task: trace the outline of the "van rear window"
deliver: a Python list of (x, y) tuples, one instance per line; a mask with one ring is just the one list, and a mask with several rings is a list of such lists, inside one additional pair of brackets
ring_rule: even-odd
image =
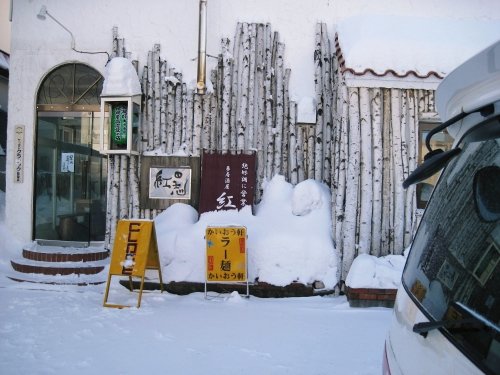
[(498, 326), (500, 319), (500, 218), (498, 211), (500, 199), (499, 169), (500, 163), (500, 139), (465, 144), (460, 155), (448, 165), (433, 193), (431, 203), (427, 208), (416, 236), (403, 275), (403, 283), (412, 298), (431, 321), (452, 321), (458, 324), (447, 324), (440, 328), (442, 333), (485, 372), (500, 374), (500, 341)]

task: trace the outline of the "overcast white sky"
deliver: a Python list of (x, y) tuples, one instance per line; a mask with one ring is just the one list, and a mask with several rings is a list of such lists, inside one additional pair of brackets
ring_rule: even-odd
[(10, 25), (9, 18), (10, 0), (0, 0), (0, 50), (10, 53)]

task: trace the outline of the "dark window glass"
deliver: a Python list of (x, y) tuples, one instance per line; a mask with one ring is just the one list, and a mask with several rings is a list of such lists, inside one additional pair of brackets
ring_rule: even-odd
[(443, 173), (433, 195), (432, 202), (427, 208), (412, 247), (403, 276), (404, 285), (414, 299), (431, 321), (470, 319), (473, 323), (455, 325), (440, 329), (455, 345), (478, 365), (484, 372), (500, 374), (500, 338), (498, 332), (498, 326), (500, 318), (500, 223), (499, 216), (494, 214), (500, 199), (499, 178), (487, 173), (496, 173), (500, 164), (500, 139), (464, 144), (461, 154), (453, 160)]

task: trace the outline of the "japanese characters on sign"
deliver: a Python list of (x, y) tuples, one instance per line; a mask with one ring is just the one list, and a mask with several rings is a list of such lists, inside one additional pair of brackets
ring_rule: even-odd
[(149, 199), (190, 199), (191, 193), (191, 168), (150, 168), (149, 185)]
[(128, 276), (130, 281), (132, 291), (132, 277), (141, 277), (141, 282), (137, 306), (140, 307), (143, 287), (146, 270), (157, 270), (159, 275), (160, 289), (163, 291), (162, 279), (158, 248), (154, 224), (153, 220), (120, 220), (118, 223), (112, 252), (107, 283), (103, 305), (106, 307), (127, 307), (129, 306), (108, 303), (108, 298), (111, 279), (112, 276)]
[(238, 209), (239, 210), (248, 205), (252, 205), (256, 181), (255, 168), (255, 154), (235, 154), (237, 155), (214, 153), (215, 154), (204, 153), (202, 161), (202, 182), (200, 200), (200, 213), (211, 211)]
[(14, 183), (23, 183), (24, 157), (24, 129), (25, 129), (23, 125), (19, 125), (15, 127), (14, 152), (15, 152), (14, 163)]
[(206, 228), (205, 238), (206, 240), (206, 282), (247, 282), (247, 276), (246, 227), (235, 226), (219, 227), (211, 226)]
[(73, 153), (62, 153), (61, 156), (61, 172), (65, 173), (66, 172), (70, 172), (74, 173), (75, 159), (75, 154)]
[[(147, 266), (149, 267), (150, 255), (150, 251), (154, 256), (158, 253), (153, 221), (141, 220), (120, 220), (117, 226), (110, 267), (110, 273), (115, 275), (142, 276)], [(154, 262), (153, 266), (160, 266)]]
[(127, 102), (118, 102), (112, 105), (111, 123), (111, 139), (114, 144), (119, 145), (127, 145), (127, 135), (128, 107)]

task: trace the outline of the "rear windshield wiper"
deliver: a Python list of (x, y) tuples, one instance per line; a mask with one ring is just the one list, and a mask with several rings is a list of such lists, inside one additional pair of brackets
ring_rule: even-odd
[(426, 322), (416, 323), (413, 327), (413, 332), (418, 333), (424, 337), (427, 337), (428, 332), (432, 330), (444, 327), (449, 328), (457, 326), (461, 326), (473, 324), (476, 325), (483, 325), (475, 319), (473, 318), (467, 318), (463, 319), (453, 319), (445, 320), (430, 322)]
[(487, 327), (493, 331), (498, 335), (500, 332), (500, 328), (495, 324), (484, 318), (484, 317), (460, 302), (454, 302), (469, 314), (472, 316), (466, 318), (460, 319), (450, 319), (431, 322), (426, 322), (416, 323), (413, 327), (413, 332), (418, 333), (424, 337), (427, 337), (428, 332), (435, 329), (442, 328), (462, 327), (466, 325), (476, 327)]

